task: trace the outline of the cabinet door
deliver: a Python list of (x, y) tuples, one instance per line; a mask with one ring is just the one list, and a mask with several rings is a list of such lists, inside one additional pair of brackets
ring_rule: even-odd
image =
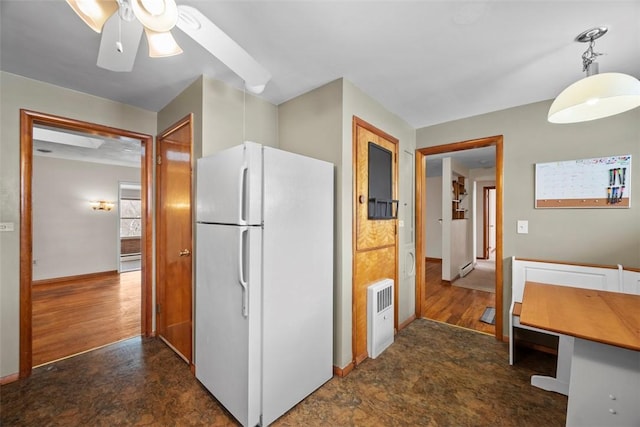
[(610, 426), (640, 426), (640, 399), (637, 394), (640, 387), (640, 352), (576, 338), (574, 345), (574, 351), (572, 360), (567, 413), (567, 426), (595, 425)]

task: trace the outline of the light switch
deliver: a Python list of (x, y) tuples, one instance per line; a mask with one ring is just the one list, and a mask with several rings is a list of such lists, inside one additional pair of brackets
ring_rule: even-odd
[(399, 223), (399, 227), (404, 227), (404, 222), (403, 220), (399, 220), (398, 223)]
[(4, 223), (0, 223), (0, 231), (14, 231), (14, 223), (12, 222), (2, 222)]
[(517, 223), (517, 233), (520, 234), (528, 234), (528, 221), (526, 220), (518, 220)]

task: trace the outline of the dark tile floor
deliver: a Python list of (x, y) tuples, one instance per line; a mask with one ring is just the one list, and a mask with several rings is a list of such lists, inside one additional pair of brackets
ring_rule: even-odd
[[(367, 360), (345, 378), (334, 378), (278, 420), (274, 425), (287, 426), (564, 426), (567, 401), (565, 396), (534, 388), (528, 383), (532, 373), (553, 373), (554, 357), (535, 352), (527, 354), (517, 366), (509, 366), (507, 347), (490, 336), (427, 320), (417, 320), (398, 334), (395, 343), (375, 360)], [(30, 378), (0, 387), (0, 426), (103, 426), (126, 425), (180, 426), (192, 425), (232, 426), (237, 424), (199, 383), (180, 359), (159, 340), (137, 338), (35, 369)]]

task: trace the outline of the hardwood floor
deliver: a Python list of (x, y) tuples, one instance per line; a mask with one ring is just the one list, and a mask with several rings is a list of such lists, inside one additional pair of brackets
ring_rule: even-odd
[(121, 273), (91, 278), (65, 281), (49, 284), (34, 285), (32, 290), (33, 366), (37, 366), (80, 353), (141, 334), (141, 278), (140, 271)]
[(478, 290), (474, 290), (455, 286), (441, 280), (441, 262), (426, 260), (425, 265), (426, 299), (425, 317), (431, 319), (466, 328), (475, 330), (493, 335), (495, 334), (495, 326), (479, 321), (486, 307), (495, 307), (495, 294)]

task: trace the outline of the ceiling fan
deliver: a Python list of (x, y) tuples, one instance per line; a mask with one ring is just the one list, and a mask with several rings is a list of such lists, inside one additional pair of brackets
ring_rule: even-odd
[(170, 32), (176, 26), (193, 39), (243, 79), (247, 90), (257, 94), (263, 91), (271, 77), (270, 73), (239, 45), (197, 9), (186, 5), (177, 5), (175, 0), (66, 0), (80, 18), (93, 30), (102, 34), (97, 63), (99, 67), (114, 71), (127, 72), (132, 70), (143, 30), (148, 41), (150, 57), (165, 57), (183, 53)]

